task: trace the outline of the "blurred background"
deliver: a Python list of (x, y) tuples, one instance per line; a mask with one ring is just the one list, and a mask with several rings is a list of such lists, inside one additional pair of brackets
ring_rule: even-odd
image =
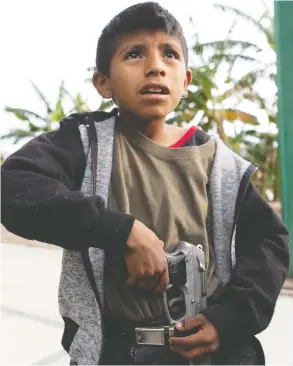
[[(194, 74), (187, 99), (183, 99), (174, 112), (168, 117), (168, 123), (197, 125), (209, 133), (219, 135), (235, 152), (257, 164), (259, 169), (252, 179), (262, 194), (280, 215), (284, 214), (284, 201), (286, 206), (285, 222), (292, 228), (292, 201), (290, 208), (287, 202), (293, 197), (288, 185), (293, 176), (287, 178), (289, 159), (293, 167), (292, 147), (280, 153), (279, 142), (288, 141), (289, 136), (280, 138), (280, 122), (285, 133), (287, 117), (278, 118), (278, 81), (277, 68), (278, 52), (287, 47), (278, 45), (278, 23), (275, 18), (276, 6), (272, 0), (224, 0), (215, 3), (209, 0), (176, 1), (162, 0), (159, 3), (175, 15), (183, 27), (189, 48), (190, 66)], [(1, 78), (0, 91), (0, 152), (2, 161), (31, 138), (43, 132), (58, 128), (58, 121), (70, 113), (88, 110), (109, 109), (113, 107), (111, 101), (102, 100), (91, 84), (91, 77), (94, 69), (97, 40), (103, 27), (121, 10), (140, 1), (136, 0), (107, 1), (31, 0), (2, 0), (0, 15), (0, 32), (2, 53), (0, 74)], [(60, 271), (61, 251), (57, 248), (39, 243), (24, 240), (9, 233), (2, 226), (2, 282), (2, 321), (1, 342), (4, 352), (2, 358), (7, 363), (34, 364), (54, 364), (68, 361), (60, 346), (62, 327), (58, 314), (57, 295), (58, 278)], [(288, 279), (270, 329), (262, 337), (271, 364), (293, 364), (293, 356), (289, 344), (289, 328), (293, 330), (293, 290)], [(280, 341), (289, 347), (280, 357), (275, 346)], [(284, 40), (293, 47), (293, 33), (292, 38)], [(283, 62), (279, 58), (278, 67)]]

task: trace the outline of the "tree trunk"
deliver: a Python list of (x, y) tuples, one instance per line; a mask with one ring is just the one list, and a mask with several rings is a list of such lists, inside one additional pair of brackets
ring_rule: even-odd
[(217, 122), (217, 131), (222, 141), (226, 143), (226, 137), (224, 129), (224, 124), (222, 119), (219, 119)]

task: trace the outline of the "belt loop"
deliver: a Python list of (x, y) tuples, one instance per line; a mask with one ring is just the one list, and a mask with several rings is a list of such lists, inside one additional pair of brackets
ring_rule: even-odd
[(167, 348), (168, 348), (169, 344), (169, 326), (164, 326), (164, 347)]

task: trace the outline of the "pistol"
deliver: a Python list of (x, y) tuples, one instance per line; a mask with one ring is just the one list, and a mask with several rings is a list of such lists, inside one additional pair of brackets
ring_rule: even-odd
[(182, 241), (180, 241), (173, 251), (166, 253), (169, 273), (169, 284), (162, 294), (163, 298), (164, 311), (169, 324), (159, 327), (135, 327), (136, 343), (146, 345), (168, 345), (168, 338), (174, 336), (185, 336), (196, 333), (199, 329), (193, 329), (187, 332), (180, 332), (174, 327), (175, 323), (181, 321), (190, 316), (198, 314), (202, 309), (206, 307), (206, 278), (205, 255), (201, 244), (195, 245)]

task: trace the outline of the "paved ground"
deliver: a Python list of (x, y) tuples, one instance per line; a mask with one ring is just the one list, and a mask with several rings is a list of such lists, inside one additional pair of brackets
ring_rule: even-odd
[[(62, 323), (59, 318), (57, 301), (58, 281), (60, 272), (62, 250), (50, 245), (50, 250), (43, 248), (43, 245), (36, 246), (1, 244), (1, 255), (2, 297), (1, 304), (2, 308), (1, 325), (1, 365), (68, 365), (68, 357), (61, 347), (60, 342), (62, 331)], [(259, 336), (264, 348), (267, 359), (267, 364), (274, 365), (293, 365), (292, 335), (293, 331), (293, 292), (288, 285), (278, 300), (275, 314), (269, 328)]]
[(60, 272), (62, 251), (58, 249), (46, 249), (21, 245), (1, 244), (1, 253), (2, 298), (1, 341), (1, 365), (32, 365), (69, 364), (66, 354), (60, 346), (60, 341), (62, 333), (62, 323), (59, 316), (57, 299), (58, 289), (58, 280)]

